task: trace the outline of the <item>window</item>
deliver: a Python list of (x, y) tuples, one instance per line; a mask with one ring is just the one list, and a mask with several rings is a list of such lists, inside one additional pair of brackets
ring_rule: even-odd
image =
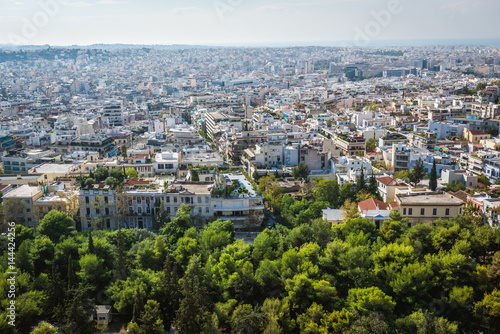
[(26, 212), (29, 213), (32, 211), (28, 208), (27, 210), (26, 208)]
[(88, 204), (90, 203), (89, 198), (87, 195), (85, 198), (85, 203)]
[(433, 216), (437, 216), (437, 208), (433, 208), (432, 214)]
[(111, 227), (110, 223), (110, 219), (107, 219), (106, 221), (106, 225), (107, 229), (110, 229)]
[(421, 208), (420, 213), (421, 216), (425, 216), (425, 208)]
[(137, 208), (137, 213), (140, 214), (142, 214), (142, 208), (140, 207)]
[(106, 195), (104, 198), (104, 201), (107, 205), (108, 201), (108, 197)]
[(408, 215), (410, 215), (411, 216), (413, 212), (413, 210), (414, 209), (410, 208), (408, 210)]
[(177, 197), (174, 197), (174, 203), (177, 203)]
[(450, 214), (450, 210), (451, 209), (447, 208), (445, 210), (445, 216), (449, 216)]
[(109, 215), (109, 208), (105, 208), (105, 215)]
[(169, 203), (170, 203), (170, 198), (168, 195), (166, 198), (166, 202)]
[(206, 207), (205, 210), (205, 211), (208, 215), (210, 209), (208, 208), (210, 207)]
[(86, 208), (86, 215), (89, 216), (90, 216), (91, 213), (91, 209), (90, 208)]
[(407, 213), (407, 209), (405, 208), (403, 208), (403, 215), (406, 215)]
[(141, 197), (137, 197), (137, 204), (142, 204), (142, 202)]
[(134, 205), (132, 203), (132, 199), (129, 199), (128, 201), (128, 205), (130, 206)]
[(205, 204), (209, 204), (209, 197), (205, 197)]
[(201, 197), (198, 197), (197, 200), (198, 200), (198, 204), (201, 204), (202, 202), (202, 201)]

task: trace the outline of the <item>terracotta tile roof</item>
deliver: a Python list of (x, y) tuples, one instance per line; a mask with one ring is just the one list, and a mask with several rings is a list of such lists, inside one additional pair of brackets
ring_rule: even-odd
[(384, 176), (386, 177), (377, 178), (377, 180), (387, 186), (407, 186), (407, 184), (403, 182), (400, 182), (396, 179), (390, 176)]
[(143, 179), (135, 178), (131, 178), (125, 182), (124, 185), (125, 186), (131, 187), (135, 185), (148, 185), (152, 182), (151, 181)]
[(381, 201), (376, 199), (371, 198), (364, 201), (358, 203), (359, 210), (362, 212), (368, 210), (377, 210), (377, 205), (379, 210), (387, 210), (388, 208), (387, 204)]
[(398, 207), (399, 207), (399, 206), (398, 202), (394, 201), (390, 203), (389, 204), (390, 209), (394, 209)]
[(470, 130), (470, 133), (473, 135), (489, 135), (489, 133), (487, 133), (481, 130)]
[(448, 193), (460, 199), (465, 202), (469, 201), (468, 200), (468, 194), (462, 190), (460, 190), (456, 192), (450, 192)]

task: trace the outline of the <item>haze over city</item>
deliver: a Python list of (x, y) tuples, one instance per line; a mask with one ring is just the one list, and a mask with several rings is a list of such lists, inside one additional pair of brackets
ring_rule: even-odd
[[(84, 0), (80, 1), (58, 0), (25, 1), (20, 0), (1, 0), (0, 5), (0, 44), (15, 43), (11, 34), (21, 35), (27, 21), (35, 23), (33, 17), (55, 2), (58, 8), (49, 14), (48, 21), (39, 16), (40, 26), (35, 25), (37, 32), (19, 44), (82, 45), (103, 43), (150, 44), (252, 45), (323, 44), (339, 41), (351, 41), (359, 39), (359, 31), (365, 31), (370, 22), (381, 20), (381, 29), (373, 29), (372, 41), (444, 40), (497, 39), (500, 28), (498, 17), (500, 2), (493, 0), (424, 0), (420, 1), (402, 0), (326, 0), (311, 1), (297, 0), (290, 1), (277, 0), (194, 0), (170, 1)], [(379, 14), (383, 11), (391, 15)]]

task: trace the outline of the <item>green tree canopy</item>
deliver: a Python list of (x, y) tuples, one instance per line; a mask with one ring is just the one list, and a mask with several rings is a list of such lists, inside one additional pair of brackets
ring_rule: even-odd
[(307, 164), (303, 162), (299, 162), (298, 166), (292, 168), (292, 176), (295, 178), (302, 178), (306, 179), (309, 176), (310, 170)]
[(38, 232), (39, 234), (46, 235), (54, 242), (59, 241), (61, 237), (66, 236), (70, 236), (75, 234), (74, 223), (73, 219), (69, 217), (67, 213), (54, 210), (52, 210), (42, 218), (39, 223)]

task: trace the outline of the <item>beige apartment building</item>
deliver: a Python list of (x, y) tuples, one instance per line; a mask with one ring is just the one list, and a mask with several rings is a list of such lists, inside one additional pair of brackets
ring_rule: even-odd
[(438, 219), (448, 219), (463, 213), (465, 202), (458, 198), (448, 193), (438, 191), (434, 192), (400, 193), (395, 194), (394, 201), (390, 205), (392, 210), (401, 213), (403, 217), (409, 219), (411, 225), (426, 222), (432, 222)]

